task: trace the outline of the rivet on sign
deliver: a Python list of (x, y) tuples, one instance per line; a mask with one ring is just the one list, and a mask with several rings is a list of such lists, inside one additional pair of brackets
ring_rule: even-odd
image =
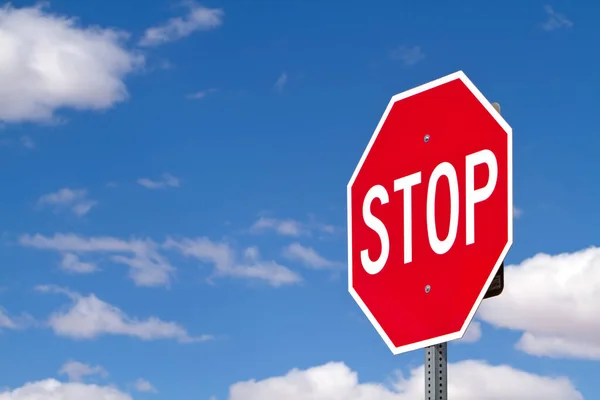
[(429, 293), (431, 289), (430, 285), (426, 285), (425, 288), (425, 292), (428, 293)]
[(430, 135), (428, 134), (427, 133), (424, 137), (424, 142), (427, 143), (430, 139)]

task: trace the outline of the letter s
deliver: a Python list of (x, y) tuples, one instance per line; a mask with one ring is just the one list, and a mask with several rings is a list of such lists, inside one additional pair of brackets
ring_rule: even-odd
[(366, 272), (372, 275), (379, 273), (382, 270), (386, 263), (389, 255), (390, 245), (388, 232), (383, 222), (371, 213), (371, 204), (376, 197), (381, 201), (381, 204), (385, 204), (389, 202), (389, 196), (385, 188), (380, 185), (374, 185), (367, 193), (364, 199), (362, 212), (364, 221), (367, 226), (378, 234), (381, 242), (381, 252), (379, 258), (373, 262), (368, 255), (368, 249), (362, 250), (361, 253), (361, 263)]

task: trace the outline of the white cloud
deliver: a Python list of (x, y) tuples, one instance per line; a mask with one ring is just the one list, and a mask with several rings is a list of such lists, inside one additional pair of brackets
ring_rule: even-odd
[(197, 5), (192, 2), (186, 3), (188, 13), (183, 17), (176, 17), (169, 20), (164, 24), (147, 29), (139, 44), (142, 46), (155, 46), (175, 41), (188, 36), (197, 31), (214, 29), (218, 27), (222, 24), (224, 13), (222, 9), (212, 9)]
[(591, 247), (577, 252), (554, 255), (538, 254), (518, 264), (505, 267), (505, 285), (502, 296), (484, 301), (478, 312), (479, 318), (496, 326), (525, 332), (516, 346), (521, 350), (533, 355), (559, 358), (563, 357), (600, 360), (600, 303), (597, 296), (600, 291), (600, 248)]
[(70, 253), (65, 253), (60, 264), (61, 268), (65, 271), (73, 273), (81, 274), (85, 274), (94, 272), (98, 270), (98, 267), (94, 264), (86, 262), (82, 262), (76, 254)]
[(83, 189), (77, 189), (63, 188), (55, 192), (42, 195), (37, 201), (37, 205), (39, 208), (48, 207), (52, 207), (56, 213), (57, 212), (67, 209), (77, 216), (82, 216), (88, 213), (98, 202), (89, 199), (87, 190)]
[(240, 262), (236, 259), (236, 255), (234, 250), (229, 244), (222, 242), (214, 242), (209, 239), (204, 237), (192, 239), (187, 238), (177, 241), (169, 238), (164, 244), (165, 248), (174, 249), (179, 251), (186, 256), (195, 258), (203, 262), (207, 262), (214, 265), (214, 275), (259, 280), (265, 281), (272, 286), (276, 287), (298, 283), (303, 279), (300, 276), (286, 267), (274, 261), (265, 261), (260, 259), (258, 249), (253, 247), (245, 250), (245, 259)]
[(317, 269), (337, 267), (340, 266), (340, 263), (329, 260), (317, 253), (313, 248), (304, 246), (298, 243), (293, 243), (283, 249), (283, 255), (290, 260), (297, 261), (309, 267)]
[(180, 179), (172, 175), (167, 173), (163, 173), (160, 177), (163, 179), (154, 181), (147, 178), (140, 178), (137, 182), (141, 185), (149, 189), (164, 189), (168, 187), (180, 187)]
[(548, 5), (544, 5), (544, 9), (548, 16), (548, 19), (542, 24), (542, 28), (547, 31), (557, 30), (563, 28), (570, 28), (573, 26), (573, 22), (564, 15), (555, 11), (552, 6)]
[(61, 375), (67, 375), (69, 381), (76, 382), (81, 382), (85, 377), (94, 375), (98, 375), (102, 377), (107, 377), (108, 373), (103, 367), (99, 366), (91, 366), (91, 365), (71, 360), (67, 362), (60, 368), (59, 373)]
[(303, 223), (292, 219), (278, 219), (274, 218), (260, 217), (252, 226), (250, 230), (256, 233), (263, 232), (267, 230), (272, 230), (281, 235), (296, 237), (309, 233)]
[(86, 238), (75, 234), (56, 234), (50, 238), (36, 233), (35, 235), (22, 235), (18, 241), (23, 246), (56, 251), (63, 254), (99, 253), (109, 255), (111, 261), (129, 266), (129, 277), (139, 286), (155, 286), (168, 285), (175, 270), (169, 263), (157, 250), (157, 244), (149, 239), (138, 239), (124, 240), (106, 236)]
[(456, 341), (456, 343), (472, 343), (476, 342), (480, 340), (482, 336), (481, 323), (477, 321), (472, 321), (469, 326), (467, 330), (463, 336), (460, 340)]
[(275, 87), (277, 91), (282, 92), (284, 89), (286, 85), (288, 80), (288, 76), (286, 72), (283, 72), (278, 78), (275, 83)]
[(80, 383), (76, 382), (64, 383), (54, 379), (47, 379), (39, 381), (27, 383), (19, 388), (0, 391), (0, 400), (83, 400), (133, 400), (130, 395), (126, 394), (111, 386), (102, 386)]
[(80, 340), (89, 340), (105, 335), (121, 335), (134, 337), (144, 340), (174, 339), (182, 343), (198, 342), (211, 340), (213, 336), (205, 335), (194, 337), (190, 336), (185, 328), (176, 323), (163, 321), (156, 317), (151, 317), (143, 319), (132, 318), (118, 308), (101, 300), (92, 293), (87, 296), (83, 296), (70, 290), (51, 285), (39, 285), (36, 290), (43, 293), (58, 293), (66, 295), (71, 301), (70, 307), (53, 313), (48, 320), (48, 324), (57, 335)]
[(425, 56), (420, 47), (421, 46), (406, 47), (408, 46), (401, 46), (391, 51), (391, 56), (393, 59), (397, 59), (403, 62), (407, 66), (411, 66), (417, 63), (422, 60)]
[(154, 393), (158, 392), (154, 386), (148, 381), (144, 379), (140, 378), (135, 381), (134, 386), (135, 389), (140, 392)]
[[(327, 364), (305, 370), (294, 369), (283, 376), (235, 383), (230, 387), (229, 400), (411, 400), (423, 398), (424, 388), (424, 371), (422, 366), (411, 370), (407, 379), (401, 376), (389, 386), (378, 383), (360, 383), (357, 374), (344, 364), (331, 362)], [(554, 400), (583, 400), (583, 396), (578, 392), (567, 378), (542, 376), (518, 370), (506, 365), (493, 366), (481, 361), (468, 360), (449, 365), (449, 375), (453, 377), (448, 381), (448, 397), (454, 400), (513, 400), (532, 399), (535, 392), (535, 399)]]
[(143, 64), (144, 58), (123, 48), (123, 40), (128, 37), (125, 33), (111, 29), (79, 26), (75, 19), (46, 12), (43, 6), (16, 8), (6, 5), (0, 8), (0, 34), (2, 41), (0, 48), (0, 120), (7, 122), (36, 121), (52, 121), (56, 110), (63, 108), (100, 110), (108, 108), (118, 102), (124, 101), (128, 96), (123, 78)]

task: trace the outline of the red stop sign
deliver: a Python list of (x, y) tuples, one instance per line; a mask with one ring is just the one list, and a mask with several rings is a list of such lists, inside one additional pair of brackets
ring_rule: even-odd
[(460, 71), (394, 96), (385, 111), (347, 186), (348, 226), (349, 291), (395, 355), (400, 353), (460, 338), (466, 330), (512, 243), (512, 129), (465, 75)]

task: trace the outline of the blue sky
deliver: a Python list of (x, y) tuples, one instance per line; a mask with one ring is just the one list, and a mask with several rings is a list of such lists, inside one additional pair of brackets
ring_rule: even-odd
[(0, 256), (0, 400), (51, 398), (59, 400), (192, 399), (244, 400), (265, 399), (411, 399), (421, 395), (422, 350), (394, 357), (347, 292), (345, 187), (391, 95), (462, 69), (490, 101), (497, 101), (514, 132), (515, 243), (508, 256), (505, 294), (484, 303), (466, 340), (449, 346), (454, 399), (523, 399), (544, 388), (543, 399), (596, 399), (600, 394), (595, 384), (600, 356), (600, 253), (596, 228), (600, 223), (598, 181), (596, 95), (600, 89), (598, 57), (592, 50), (600, 38), (597, 26), (600, 3), (576, 8), (569, 2), (463, 2), (459, 5), (422, 2), (213, 1), (202, 3), (163, 1), (89, 2), (53, 1), (42, 7), (18, 0), (0, 10), (0, 156), (2, 250)]

